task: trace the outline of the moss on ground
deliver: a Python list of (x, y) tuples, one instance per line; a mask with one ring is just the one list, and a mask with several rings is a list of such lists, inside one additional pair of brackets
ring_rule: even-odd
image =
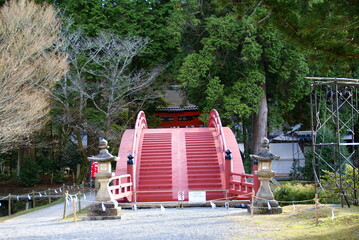
[[(252, 219), (249, 215), (247, 218), (246, 225), (264, 230), (262, 232), (257, 234), (265, 239), (289, 239), (293, 240), (310, 239), (330, 240), (337, 239), (342, 240), (359, 239), (359, 207), (351, 206), (351, 208), (345, 207), (333, 207), (329, 205), (321, 205), (318, 211), (318, 225), (316, 225), (315, 216), (315, 209), (313, 205), (296, 205), (295, 207), (291, 206), (283, 207), (283, 213), (278, 215), (255, 215)], [(243, 215), (241, 218), (237, 220), (243, 223)], [(332, 219), (332, 210), (334, 213), (334, 219)], [(243, 240), (247, 238), (239, 238)]]
[[(359, 239), (359, 207), (343, 208), (339, 207), (330, 207), (330, 205), (326, 205), (321, 207), (318, 211), (319, 218), (318, 225), (315, 224), (315, 210), (300, 212), (292, 216), (292, 220), (288, 227), (282, 230), (279, 235), (284, 239), (314, 239), (329, 240), (335, 239), (339, 240), (354, 239)], [(332, 220), (332, 211), (334, 213), (334, 217)]]

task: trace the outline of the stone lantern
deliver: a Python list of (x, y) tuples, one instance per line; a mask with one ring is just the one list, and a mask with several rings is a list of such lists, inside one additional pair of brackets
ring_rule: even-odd
[(278, 160), (280, 157), (273, 154), (269, 151), (269, 141), (267, 138), (263, 138), (261, 142), (261, 151), (256, 155), (251, 155), (251, 157), (254, 161), (258, 161), (258, 169), (255, 173), (260, 181), (260, 186), (258, 191), (256, 194), (256, 198), (254, 201), (254, 214), (273, 214), (282, 213), (282, 208), (278, 204), (278, 203), (274, 198), (274, 196), (270, 188), (269, 181), (270, 183), (271, 178), (275, 176), (275, 174), (272, 170), (272, 160)]
[(118, 161), (118, 157), (111, 155), (108, 151), (108, 143), (104, 138), (100, 142), (100, 152), (97, 156), (88, 157), (88, 161), (94, 161), (98, 162), (98, 171), (95, 175), (100, 185), (100, 187), (96, 195), (95, 199), (97, 202), (90, 205), (90, 206), (86, 220), (97, 220), (112, 219), (116, 219), (120, 218), (121, 209), (118, 205), (117, 201), (115, 200), (110, 192), (108, 185), (111, 179), (114, 175), (111, 168), (111, 161)]

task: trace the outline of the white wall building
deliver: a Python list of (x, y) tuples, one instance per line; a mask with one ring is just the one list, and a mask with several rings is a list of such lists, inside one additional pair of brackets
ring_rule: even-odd
[[(269, 150), (274, 154), (280, 156), (280, 160), (272, 160), (272, 169), (276, 174), (276, 178), (289, 178), (290, 174), (293, 170), (293, 167), (302, 167), (305, 163), (305, 159), (304, 155), (297, 142), (290, 143), (270, 143), (270, 147)], [(242, 152), (244, 152), (244, 148), (243, 144), (239, 144), (239, 147)]]

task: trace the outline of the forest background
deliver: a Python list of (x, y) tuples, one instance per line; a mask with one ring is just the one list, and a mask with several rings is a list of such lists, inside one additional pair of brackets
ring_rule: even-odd
[[(67, 55), (68, 71), (53, 87), (47, 87), (46, 91), (52, 99), (49, 113), (36, 131), (0, 143), (1, 150), (0, 161), (2, 165), (1, 180), (7, 180), (16, 177), (26, 184), (33, 185), (40, 181), (40, 176), (51, 176), (51, 181), (63, 182), (63, 168), (69, 168), (75, 173), (77, 164), (81, 164), (81, 170), (76, 179), (78, 183), (88, 177), (89, 164), (86, 158), (97, 153), (98, 138), (103, 137), (109, 140), (112, 154), (116, 154), (123, 131), (131, 127), (138, 111), (144, 109), (153, 128), (157, 121), (152, 115), (157, 107), (166, 105), (166, 101), (158, 94), (176, 84), (180, 86), (186, 98), (206, 113), (215, 108), (220, 114), (224, 125), (230, 126), (237, 134), (238, 140), (245, 143), (246, 153), (257, 153), (260, 138), (275, 130), (285, 130), (290, 126), (302, 123), (302, 129), (310, 129), (309, 81), (306, 76), (359, 78), (359, 5), (357, 0), (311, 0), (307, 1), (283, 0), (132, 0), (109, 1), (105, 0), (39, 0), (35, 3), (53, 5), (62, 23), (59, 35), (59, 53)], [(87, 146), (82, 145), (82, 139), (86, 135)]]

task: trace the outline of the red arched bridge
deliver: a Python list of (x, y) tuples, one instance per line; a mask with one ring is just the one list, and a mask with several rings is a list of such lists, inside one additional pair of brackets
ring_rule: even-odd
[[(255, 176), (245, 173), (239, 149), (234, 135), (230, 128), (222, 126), (217, 110), (211, 110), (207, 127), (195, 128), (162, 128), (148, 129), (145, 114), (141, 111), (138, 115), (134, 129), (126, 130), (122, 138), (118, 157), (121, 159), (117, 162), (116, 171), (116, 177), (112, 178), (110, 190), (117, 201), (138, 202), (178, 201), (179, 191), (186, 202), (189, 198), (189, 191), (201, 191), (206, 193), (206, 200), (245, 199), (250, 199), (252, 191), (258, 191), (259, 181)], [(226, 152), (229, 148), (231, 155)]]

